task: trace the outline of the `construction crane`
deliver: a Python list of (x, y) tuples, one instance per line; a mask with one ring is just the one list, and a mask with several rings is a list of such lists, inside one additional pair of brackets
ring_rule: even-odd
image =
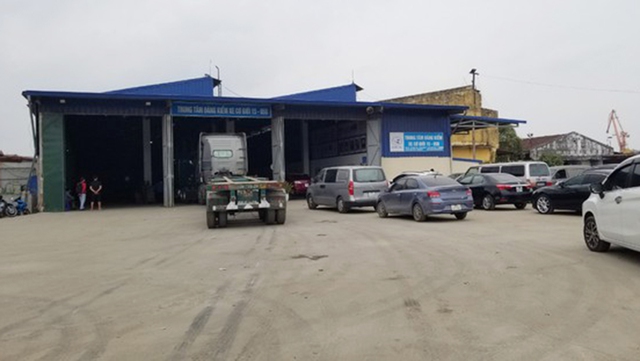
[(609, 134), (611, 126), (613, 124), (615, 134), (618, 144), (620, 148), (620, 152), (624, 154), (626, 153), (630, 153), (630, 149), (627, 148), (627, 143), (626, 139), (629, 138), (629, 134), (623, 130), (622, 126), (617, 115), (615, 110), (612, 110), (609, 116), (608, 124), (606, 133)]

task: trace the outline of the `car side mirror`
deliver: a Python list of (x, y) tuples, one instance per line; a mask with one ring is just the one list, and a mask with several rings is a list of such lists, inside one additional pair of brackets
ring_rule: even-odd
[(604, 198), (604, 188), (602, 184), (603, 183), (594, 183), (590, 185), (590, 192), (594, 194), (597, 194), (601, 197), (599, 198)]

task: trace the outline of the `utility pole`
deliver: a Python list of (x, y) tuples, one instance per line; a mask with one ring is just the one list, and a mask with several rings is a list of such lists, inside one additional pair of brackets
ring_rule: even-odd
[(218, 87), (218, 96), (221, 97), (222, 95), (222, 87), (221, 82), (222, 82), (220, 78), (220, 69), (216, 64), (215, 67), (217, 70), (217, 78), (219, 82)]
[(471, 75), (472, 73), (472, 89), (475, 90), (476, 90), (475, 81), (477, 76), (481, 75), (478, 73), (476, 68), (472, 68), (470, 72)]

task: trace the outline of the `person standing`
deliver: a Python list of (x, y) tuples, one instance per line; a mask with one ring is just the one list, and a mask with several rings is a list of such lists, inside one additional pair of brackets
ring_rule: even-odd
[(102, 185), (97, 176), (94, 176), (93, 180), (89, 188), (91, 197), (91, 210), (94, 210), (94, 204), (97, 203), (98, 209), (99, 210), (101, 210), (101, 199)]
[(76, 192), (78, 196), (79, 202), (79, 210), (85, 210), (84, 206), (86, 201), (87, 185), (86, 180), (82, 176), (76, 186)]

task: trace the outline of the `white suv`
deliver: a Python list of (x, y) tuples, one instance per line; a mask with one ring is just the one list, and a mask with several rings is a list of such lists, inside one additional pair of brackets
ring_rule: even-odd
[(584, 237), (587, 246), (591, 251), (600, 252), (607, 251), (612, 243), (635, 250), (640, 252), (640, 154), (624, 161), (600, 184), (591, 185), (592, 196), (583, 203)]

